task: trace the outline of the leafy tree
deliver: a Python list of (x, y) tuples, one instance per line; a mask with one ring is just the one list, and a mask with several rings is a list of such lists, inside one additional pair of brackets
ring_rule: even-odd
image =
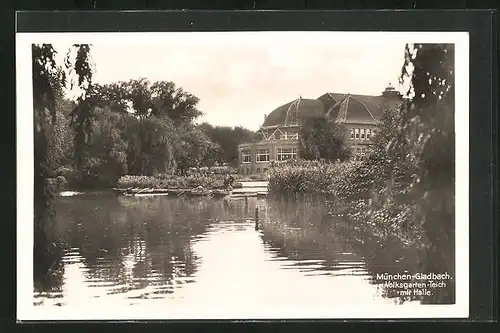
[(191, 167), (212, 166), (215, 161), (220, 150), (218, 146), (209, 140), (209, 138), (199, 129), (193, 126), (187, 126), (181, 131), (180, 138), (176, 152), (176, 160), (177, 166), (181, 174), (184, 174), (187, 169)]
[[(442, 44), (420, 44), (406, 46), (401, 82), (409, 82), (410, 86), (400, 110), (386, 110), (376, 135), (373, 139), (374, 144), (371, 153), (349, 177), (347, 193), (354, 198), (364, 197), (370, 199), (369, 211), (376, 211), (385, 217), (383, 222), (390, 227), (397, 226), (402, 232), (416, 233), (414, 239), (420, 240), (425, 259), (421, 264), (423, 272), (454, 272), (454, 266), (454, 136), (454, 45)], [(450, 280), (446, 288), (436, 291), (431, 298), (424, 301), (454, 302), (454, 283)]]
[[(71, 156), (73, 151), (72, 136), (68, 118), (72, 111), (73, 105), (64, 96), (63, 87), (64, 89), (65, 74), (62, 68), (56, 66), (50, 78), (50, 84), (53, 90), (53, 94), (54, 102), (50, 117), (52, 118), (50, 122), (44, 124), (45, 129), (47, 136), (47, 147), (46, 162), (47, 171), (50, 176), (54, 176), (57, 170), (64, 165), (70, 163)], [(50, 112), (47, 108), (46, 112)]]
[(125, 138), (125, 134), (126, 120), (124, 116), (108, 110), (97, 110), (92, 130), (92, 137), (87, 146), (85, 162), (83, 166), (82, 182), (88, 186), (113, 186), (121, 176), (127, 173), (127, 162), (126, 156), (127, 144)]
[(153, 106), (152, 109), (152, 115), (158, 117), (162, 117), (166, 116), (172, 120), (177, 125), (184, 123), (190, 123), (203, 114), (196, 108), (199, 101), (197, 97), (185, 91), (181, 88), (177, 88), (173, 82), (163, 81), (156, 82), (151, 85), (151, 93)]
[[(51, 129), (55, 128), (58, 118), (57, 107), (58, 99), (67, 81), (63, 70), (56, 64), (55, 57), (57, 52), (51, 44), (32, 44), (33, 101), (34, 121), (34, 246), (34, 277), (36, 284), (41, 284), (40, 288), (45, 288), (52, 270), (57, 265), (58, 251), (57, 247), (49, 246), (52, 242), (51, 232), (54, 212), (51, 204), (54, 196), (53, 189), (50, 179), (53, 175), (51, 168), (50, 153), (50, 142), (58, 141), (54, 130), (51, 138)], [(85, 83), (90, 75), (85, 69), (89, 58), (82, 56), (82, 52), (88, 55), (86, 46), (76, 45), (78, 60), (73, 64), (66, 60), (67, 67), (74, 68), (79, 79), (78, 86), (85, 89)]]
[[(96, 89), (100, 105), (108, 107), (112, 111), (128, 116), (126, 135), (128, 145), (127, 154), (128, 171), (132, 174), (151, 175), (157, 172), (165, 172), (175, 168), (177, 164), (190, 165), (184, 155), (189, 156), (198, 152), (185, 149), (196, 149), (193, 145), (186, 146), (185, 142), (191, 141), (185, 139), (188, 134), (183, 132), (192, 121), (202, 113), (197, 108), (198, 98), (180, 88), (176, 88), (174, 83), (166, 81), (154, 82), (142, 78), (137, 80), (132, 80), (99, 86)], [(184, 159), (181, 161), (175, 161), (176, 156)], [(179, 149), (183, 149), (183, 152), (175, 152)]]
[(56, 115), (56, 121), (50, 126), (49, 130), (47, 159), (50, 172), (51, 175), (55, 174), (59, 169), (72, 163), (74, 148), (73, 141), (73, 134), (70, 127), (70, 120), (64, 115), (63, 111), (57, 108)]
[(137, 80), (131, 80), (122, 86), (125, 88), (125, 96), (128, 98), (134, 113), (140, 120), (145, 119), (151, 115), (152, 115), (153, 103), (152, 93), (150, 89), (150, 82), (145, 79), (141, 79)]
[(211, 141), (207, 138), (205, 142), (205, 145), (204, 154), (202, 157), (200, 165), (204, 167), (212, 167), (218, 164), (222, 164), (224, 160), (223, 157), (224, 152), (222, 150), (219, 144), (215, 143)]
[(251, 142), (258, 140), (259, 134), (239, 126), (233, 128), (226, 126), (214, 126), (207, 123), (203, 123), (197, 126), (211, 141), (220, 147), (221, 155), (219, 162), (226, 162), (236, 166), (238, 159), (237, 147), (239, 144)]
[[(54, 60), (56, 52), (52, 45), (48, 44), (39, 45), (33, 44), (32, 49), (33, 96), (34, 124), (34, 196), (35, 200), (34, 215), (35, 246), (41, 243), (43, 247), (46, 243), (46, 230), (49, 226), (53, 212), (51, 209), (51, 202), (54, 197), (47, 179), (51, 176), (50, 172), (49, 151), (49, 130), (51, 125), (55, 123), (57, 118), (56, 109), (56, 95), (59, 83), (63, 78), (57, 70), (57, 66)], [(44, 254), (45, 248), (36, 249), (35, 253)], [(40, 261), (45, 262), (43, 256)]]
[(123, 114), (125, 115), (129, 113), (129, 98), (127, 90), (124, 82), (117, 82), (119, 83), (114, 83), (102, 85), (98, 84), (94, 84), (94, 87), (98, 101), (98, 105), (102, 108), (106, 108), (116, 113)]
[(143, 78), (97, 86), (101, 101), (105, 103), (113, 111), (120, 113), (124, 113), (133, 112), (139, 119), (144, 119), (151, 116), (162, 118), (168, 117), (176, 124), (190, 123), (202, 114), (197, 108), (199, 101), (197, 97), (185, 91), (181, 88), (177, 88), (173, 82), (165, 81), (151, 82)]
[(172, 121), (168, 118), (159, 118), (152, 116), (141, 120), (131, 116), (132, 117), (128, 117), (126, 130), (127, 150), (127, 157), (128, 173), (135, 175), (152, 175), (156, 172), (164, 173), (176, 167), (174, 157), (176, 144), (179, 140), (177, 131)]
[[(363, 159), (353, 173), (349, 174), (347, 178), (349, 187), (345, 192), (348, 199), (365, 198), (371, 198), (373, 201), (373, 208), (380, 208), (379, 205), (384, 205), (384, 195), (390, 200), (402, 201), (406, 204), (411, 204), (407, 194), (407, 187), (416, 171), (414, 162), (408, 154), (411, 145), (408, 136), (401, 132), (401, 125), (403, 109), (386, 108), (381, 118), (375, 135), (372, 139), (373, 145), (370, 147), (368, 155)], [(397, 149), (390, 149), (395, 137), (399, 137), (401, 141)]]
[[(373, 151), (357, 170), (350, 177), (350, 193), (356, 196), (360, 195), (372, 198), (370, 210), (376, 210), (386, 212), (385, 224), (398, 226), (401, 231), (422, 234), (422, 238), (414, 238), (420, 240), (425, 259), (421, 264), (422, 272), (447, 272), (451, 274), (454, 270), (454, 142), (454, 45), (442, 44), (406, 45), (401, 81), (411, 83), (401, 110), (387, 110), (374, 140)], [(448, 282), (447, 287), (436, 291), (428, 301), (454, 302), (453, 280)]]
[(304, 122), (299, 132), (299, 154), (303, 159), (310, 160), (315, 160), (322, 159), (330, 161), (345, 160), (350, 157), (350, 151), (345, 142), (345, 129), (341, 126), (330, 122), (325, 118), (307, 118)]
[(400, 128), (402, 120), (402, 115), (403, 111), (399, 108), (385, 108), (379, 122), (377, 126), (376, 134), (372, 137), (372, 150), (387, 150), (389, 143), (391, 143), (394, 138), (400, 135)]
[[(71, 125), (74, 130), (75, 161), (78, 174), (79, 181), (82, 181), (82, 174), (84, 166), (84, 159), (86, 152), (87, 145), (91, 136), (92, 126), (95, 116), (94, 112), (96, 103), (96, 91), (92, 85), (92, 79), (93, 71), (90, 62), (90, 45), (86, 44), (75, 44), (74, 46), (77, 50), (74, 65), (71, 64), (69, 51), (65, 61), (66, 67), (77, 75), (78, 79), (77, 83), (79, 88), (83, 90), (82, 94), (77, 98), (76, 105), (71, 114)], [(75, 83), (71, 82), (72, 88)]]
[[(408, 80), (412, 83), (407, 95), (413, 97), (408, 101), (402, 121), (402, 132), (408, 133), (412, 148), (410, 152), (418, 167), (418, 171), (410, 186), (412, 194), (418, 198), (413, 223), (422, 226), (429, 241), (426, 249), (428, 254), (424, 269), (431, 272), (446, 270), (450, 272), (454, 272), (454, 241), (455, 223), (454, 204), (455, 160), (454, 113), (455, 109), (454, 98), (454, 44), (418, 44), (416, 45), (407, 45), (405, 49), (405, 61), (402, 72), (401, 81)], [(455, 301), (452, 283), (449, 288), (443, 289), (441, 293), (436, 293), (435, 297), (451, 302)], [(399, 136), (394, 142), (393, 149), (397, 149), (403, 140)]]
[(127, 159), (128, 173), (138, 175), (149, 175), (159, 172), (165, 172), (178, 168), (182, 172), (193, 166), (211, 166), (217, 162), (228, 162), (235, 163), (237, 159), (237, 145), (241, 143), (255, 140), (256, 133), (240, 127), (233, 128), (227, 127), (214, 127), (205, 123), (197, 127), (192, 123), (201, 113), (197, 108), (198, 98), (178, 87), (172, 82), (167, 81), (151, 82), (145, 79), (139, 79), (103, 85), (93, 84), (87, 95), (91, 97), (91, 105), (98, 106), (119, 114), (126, 118), (125, 138), (127, 142)]

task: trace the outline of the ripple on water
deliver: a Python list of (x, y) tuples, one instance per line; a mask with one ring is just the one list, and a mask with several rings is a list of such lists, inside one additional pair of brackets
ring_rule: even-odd
[[(263, 305), (279, 303), (311, 304), (315, 302), (327, 304), (353, 302), (370, 302), (374, 297), (374, 286), (365, 280), (371, 278), (365, 259), (367, 252), (356, 252), (342, 236), (336, 235), (335, 230), (313, 224), (323, 217), (311, 205), (302, 207), (290, 202), (284, 213), (278, 212), (265, 201), (249, 200), (245, 206), (244, 200), (230, 200), (224, 203), (216, 200), (190, 200), (165, 197), (138, 201), (133, 205), (123, 205), (115, 196), (101, 197), (75, 196), (74, 198), (60, 199), (59, 228), (72, 247), (63, 256), (62, 285), (49, 292), (34, 295), (34, 303), (44, 306), (83, 304), (91, 298), (100, 303), (110, 300), (112, 305), (146, 304), (154, 299), (165, 299), (159, 303), (167, 308), (172, 304), (202, 304), (209, 307), (227, 304)], [(261, 212), (262, 228), (255, 232), (253, 216), (256, 205)]]

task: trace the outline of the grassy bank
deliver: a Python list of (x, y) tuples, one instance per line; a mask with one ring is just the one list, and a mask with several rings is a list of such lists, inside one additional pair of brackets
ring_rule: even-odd
[[(77, 172), (72, 168), (60, 168), (50, 180), (56, 190), (76, 190), (99, 189), (108, 189), (116, 187), (125, 188), (131, 187), (160, 189), (167, 188), (193, 188), (201, 186), (207, 189), (219, 189), (224, 188), (224, 180), (227, 173), (201, 173), (203, 172), (188, 174), (183, 176), (167, 174), (161, 174), (153, 176), (129, 175), (111, 177), (105, 174), (100, 174), (92, 175), (84, 174), (84, 181), (78, 181)], [(241, 182), (262, 181), (268, 181), (267, 175), (246, 175), (232, 174), (234, 181), (233, 188), (241, 187)]]
[[(146, 176), (137, 176), (127, 175), (120, 178), (117, 183), (117, 187), (124, 188), (134, 187), (135, 188), (150, 188), (154, 189), (175, 188), (184, 189), (202, 187), (205, 189), (220, 189), (224, 188), (224, 175), (216, 175), (192, 175), (186, 176), (168, 175)], [(238, 187), (242, 185), (237, 183), (233, 183), (233, 187)]]
[(380, 180), (368, 173), (378, 173), (374, 165), (368, 171), (364, 162), (352, 161), (333, 163), (326, 163), (314, 161), (296, 161), (278, 166), (271, 171), (268, 189), (271, 196), (282, 198), (289, 198), (305, 196), (324, 196), (330, 199), (329, 208), (333, 215), (339, 215), (366, 229), (370, 229), (373, 235), (385, 239), (396, 236), (405, 245), (413, 244), (420, 240), (422, 236), (421, 230), (408, 222), (414, 213), (415, 207), (412, 203), (402, 200), (386, 200), (383, 192), (387, 190), (379, 185)]
[[(328, 225), (336, 223), (339, 232), (338, 224), (345, 224), (346, 237), (350, 240), (351, 244), (362, 252), (370, 253), (380, 246), (387, 248), (389, 243), (393, 252), (409, 259), (407, 267), (399, 267), (400, 257), (392, 257), (394, 267), (427, 273), (439, 271), (455, 274), (455, 250), (453, 224), (453, 215), (454, 205), (453, 186), (442, 184), (431, 189), (424, 187), (414, 187), (412, 179), (416, 173), (414, 164), (407, 160), (394, 161), (371, 155), (362, 161), (331, 164), (316, 162), (296, 162), (278, 166), (271, 171), (269, 183), (269, 196), (279, 199), (285, 197), (289, 203), (291, 197), (313, 198), (322, 200), (321, 208), (329, 215), (323, 219)], [(448, 280), (445, 288), (437, 289), (431, 296), (421, 301), (428, 304), (443, 303), (450, 304), (454, 302), (454, 280)], [(315, 220), (303, 217), (304, 222)], [(370, 269), (377, 274), (377, 268)], [(374, 260), (375, 267), (379, 260)], [(389, 264), (385, 267), (393, 267)]]
[(333, 164), (314, 161), (292, 161), (290, 162), (281, 164), (273, 168), (269, 175), (269, 193), (275, 195), (284, 197), (316, 194), (323, 195), (338, 195), (340, 189), (346, 186), (346, 175), (351, 174), (359, 164), (358, 162), (341, 162)]

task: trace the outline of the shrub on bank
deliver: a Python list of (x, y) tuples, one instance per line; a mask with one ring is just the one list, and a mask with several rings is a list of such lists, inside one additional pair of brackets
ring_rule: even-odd
[[(275, 197), (322, 196), (333, 197), (332, 211), (336, 211), (358, 225), (364, 225), (368, 227), (378, 236), (383, 238), (396, 236), (405, 243), (410, 243), (421, 237), (419, 226), (408, 223), (415, 210), (414, 204), (407, 200), (393, 200), (401, 196), (393, 195), (404, 188), (404, 182), (397, 182), (390, 188), (384, 185), (388, 177), (385, 162), (374, 156), (359, 161), (351, 161), (331, 163), (316, 161), (296, 161), (279, 165), (271, 170), (268, 188), (270, 194)], [(392, 196), (386, 195), (389, 190)]]
[(194, 188), (200, 186), (207, 189), (214, 189), (223, 188), (224, 184), (224, 175), (199, 175), (179, 176), (164, 174), (154, 176), (138, 176), (130, 175), (122, 176), (118, 181), (117, 185), (121, 188), (137, 187), (138, 188), (152, 188), (156, 189), (165, 188)]
[(294, 196), (312, 194), (332, 195), (336, 196), (341, 194), (340, 192), (346, 185), (346, 176), (352, 172), (360, 163), (356, 161), (352, 161), (333, 163), (314, 161), (291, 161), (275, 167), (270, 171), (268, 189), (270, 194), (278, 196)]

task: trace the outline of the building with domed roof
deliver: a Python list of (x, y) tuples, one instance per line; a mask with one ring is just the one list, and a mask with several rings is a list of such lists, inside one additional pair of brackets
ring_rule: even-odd
[(396, 107), (401, 103), (401, 95), (390, 84), (380, 96), (333, 93), (326, 93), (316, 99), (306, 99), (301, 96), (295, 100), (280, 106), (266, 116), (262, 125), (258, 132), (262, 135), (262, 139), (257, 142), (238, 145), (239, 171), (245, 174), (266, 172), (272, 163), (298, 158), (299, 134), (302, 123), (307, 119), (318, 117), (343, 125), (347, 130), (346, 142), (351, 148), (355, 158), (364, 154), (371, 141), (381, 117), (386, 109)]

